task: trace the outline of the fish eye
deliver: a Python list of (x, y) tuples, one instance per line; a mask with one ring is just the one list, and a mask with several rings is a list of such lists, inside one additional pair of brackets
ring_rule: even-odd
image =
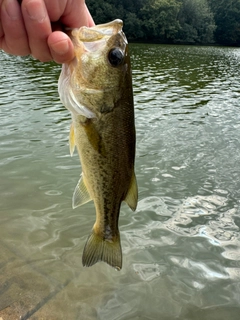
[(122, 63), (124, 59), (124, 55), (122, 51), (118, 48), (114, 48), (110, 50), (108, 54), (108, 59), (110, 63), (113, 67), (117, 67), (122, 64)]

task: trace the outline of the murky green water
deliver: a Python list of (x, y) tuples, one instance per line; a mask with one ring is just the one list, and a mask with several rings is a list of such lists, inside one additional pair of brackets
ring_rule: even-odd
[(135, 44), (131, 46), (136, 114), (137, 144), (136, 170), (140, 200), (135, 214), (124, 204), (121, 211), (120, 227), (124, 259), (122, 272), (118, 272), (101, 262), (90, 268), (82, 268), (81, 257), (84, 244), (95, 220), (94, 204), (89, 203), (72, 211), (71, 198), (81, 170), (77, 153), (72, 159), (69, 154), (68, 139), (70, 116), (58, 100), (57, 83), (60, 67), (53, 64), (43, 64), (29, 59), (10, 57), (1, 52), (0, 89), (0, 296), (0, 314), (7, 310), (26, 319), (143, 320), (147, 319), (216, 320), (238, 320), (240, 312), (240, 79), (240, 48), (231, 48), (148, 45)]

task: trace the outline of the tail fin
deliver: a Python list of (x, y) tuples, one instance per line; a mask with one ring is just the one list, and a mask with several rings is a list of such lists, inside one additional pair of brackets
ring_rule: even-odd
[(99, 261), (103, 261), (105, 262), (119, 271), (122, 267), (122, 253), (119, 233), (116, 238), (112, 241), (107, 240), (96, 234), (93, 230), (86, 243), (84, 249), (82, 258), (82, 262), (83, 266), (87, 266), (88, 267), (93, 265)]

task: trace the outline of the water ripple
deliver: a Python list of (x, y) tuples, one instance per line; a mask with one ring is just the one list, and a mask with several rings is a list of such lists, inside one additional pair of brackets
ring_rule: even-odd
[[(139, 189), (139, 201), (137, 210), (133, 214), (124, 204), (121, 211), (120, 226), (124, 262), (120, 274), (100, 263), (90, 268), (81, 268), (81, 253), (95, 220), (95, 211), (92, 202), (73, 211), (71, 207), (71, 197), (81, 171), (78, 156), (69, 157), (68, 140), (70, 116), (58, 100), (57, 83), (60, 67), (52, 63), (43, 64), (30, 58), (11, 57), (1, 52), (0, 113), (1, 117), (0, 136), (1, 155), (0, 160), (1, 233), (0, 250), (3, 244), (12, 250), (17, 264), (7, 265), (0, 280), (5, 283), (5, 277), (10, 276), (7, 281), (18, 284), (17, 271), (22, 282), (30, 279), (36, 296), (53, 292), (52, 287), (62, 288), (51, 305), (51, 316), (60, 319), (67, 314), (71, 319), (169, 319), (224, 319), (239, 320), (240, 242), (240, 190), (239, 186), (240, 164), (240, 116), (238, 112), (240, 100), (240, 57), (238, 48), (171, 46), (132, 44), (131, 49), (136, 113), (137, 145), (136, 170)], [(36, 283), (36, 272), (40, 273), (48, 283), (42, 290)], [(1, 256), (12, 261), (5, 250)], [(38, 316), (42, 318), (47, 318), (43, 313)]]

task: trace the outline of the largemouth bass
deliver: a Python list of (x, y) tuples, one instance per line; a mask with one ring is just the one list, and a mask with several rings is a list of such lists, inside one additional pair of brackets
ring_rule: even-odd
[(91, 266), (99, 261), (104, 261), (118, 270), (122, 268), (122, 253), (118, 225), (118, 221), (121, 203), (125, 201), (132, 210), (136, 210), (138, 194), (134, 170), (135, 148), (135, 136), (134, 113), (131, 71), (127, 40), (122, 30), (122, 20), (115, 20), (109, 23), (95, 26), (90, 28), (84, 27), (72, 31), (70, 35), (75, 49), (75, 59), (69, 63), (63, 65), (59, 81), (59, 94), (62, 102), (72, 115), (72, 123), (69, 136), (70, 152), (72, 154), (76, 145), (79, 155), (82, 168), (82, 173), (73, 195), (72, 206), (75, 208), (93, 199), (96, 211), (96, 220), (92, 232), (85, 245), (82, 258), (83, 266)]

